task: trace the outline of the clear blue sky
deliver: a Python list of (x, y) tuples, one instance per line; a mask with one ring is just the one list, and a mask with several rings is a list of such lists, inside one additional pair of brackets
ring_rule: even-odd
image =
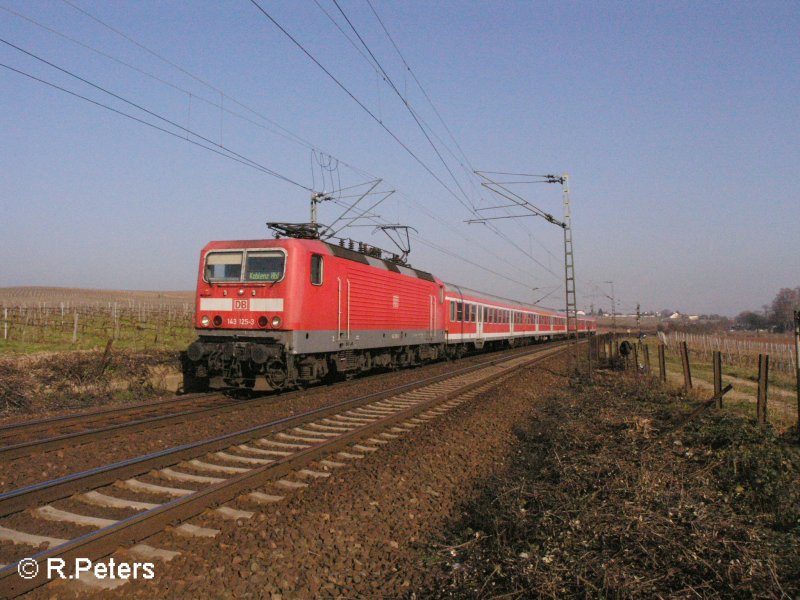
[[(411, 262), (448, 280), (522, 299), (535, 300), (560, 286), (563, 270), (561, 231), (540, 219), (497, 222), (503, 238), (481, 225), (464, 224), (472, 216), (465, 206), (498, 203), (465, 171), (475, 169), (532, 173), (570, 172), (579, 306), (608, 306), (611, 279), (624, 310), (670, 308), (688, 312), (733, 314), (769, 302), (779, 288), (800, 285), (800, 13), (797, 2), (373, 2), (374, 7), (470, 163), (449, 154), (461, 154), (386, 37), (365, 0), (341, 0), (339, 4), (409, 103), (433, 131), (432, 137), (465, 192), (464, 198), (397, 96), (319, 7), (323, 7), (358, 45), (358, 41), (332, 0), (260, 3), (450, 188), (452, 195), (247, 0), (171, 2), (0, 0), (0, 37), (309, 188), (322, 189), (321, 167), (312, 168), (312, 151), (263, 119), (268, 119), (339, 159), (333, 185), (356, 185), (376, 176), (397, 193), (375, 210), (383, 220), (414, 225), (421, 239), (414, 242)], [(209, 240), (268, 238), (264, 221), (307, 221), (309, 192), (0, 67), (0, 198), (2, 219), (0, 285), (43, 285), (129, 289), (192, 289), (199, 249)], [(186, 136), (184, 132), (0, 43), (0, 62)], [(534, 185), (517, 191), (557, 217), (561, 214), (560, 186)], [(386, 247), (391, 244), (365, 226), (346, 233)], [(325, 204), (320, 218), (331, 222), (343, 209)], [(541, 303), (560, 307), (563, 292), (557, 291)], [(469, 263), (434, 249), (431, 243), (470, 259)], [(128, 37), (123, 37), (74, 8), (82, 9)]]

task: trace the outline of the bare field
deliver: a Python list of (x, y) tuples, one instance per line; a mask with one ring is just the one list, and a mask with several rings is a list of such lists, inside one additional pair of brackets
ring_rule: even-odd
[(41, 302), (51, 306), (59, 306), (61, 302), (74, 306), (97, 305), (107, 303), (132, 303), (169, 304), (176, 305), (193, 304), (194, 298), (194, 291), (155, 291), (121, 290), (26, 286), (0, 288), (0, 306), (24, 305), (31, 306), (38, 306)]

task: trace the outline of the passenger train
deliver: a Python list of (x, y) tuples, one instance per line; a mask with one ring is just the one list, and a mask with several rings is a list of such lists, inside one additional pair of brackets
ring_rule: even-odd
[[(201, 253), (197, 283), (195, 326), (199, 339), (190, 345), (183, 357), (184, 391), (204, 391), (210, 386), (251, 389), (255, 386), (276, 389), (306, 385), (333, 377), (342, 377), (377, 368), (396, 368), (461, 355), (469, 350), (507, 347), (568, 336), (566, 314), (489, 295), (445, 282), (431, 274), (382, 257), (380, 251), (361, 245), (355, 248), (320, 240), (288, 237), (268, 240), (217, 241), (206, 244)], [(578, 334), (587, 335), (596, 332), (596, 322), (591, 318), (578, 317)]]

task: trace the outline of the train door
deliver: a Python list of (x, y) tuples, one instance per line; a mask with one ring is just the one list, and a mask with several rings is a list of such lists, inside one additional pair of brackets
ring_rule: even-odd
[(437, 326), (437, 313), (436, 300), (435, 296), (431, 294), (429, 297), (429, 317), (428, 336), (431, 340), (434, 337)]
[(343, 277), (337, 277), (337, 318), (338, 340), (350, 340), (351, 336), (350, 311), (351, 282), (345, 273)]
[(483, 339), (483, 327), (486, 307), (480, 305), (476, 305), (477, 312), (476, 321), (476, 337), (479, 341)]

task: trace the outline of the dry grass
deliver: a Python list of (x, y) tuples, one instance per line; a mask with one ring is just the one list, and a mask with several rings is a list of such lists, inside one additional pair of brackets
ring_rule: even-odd
[(167, 393), (152, 374), (155, 368), (179, 369), (178, 352), (161, 350), (142, 352), (126, 350), (113, 350), (108, 352), (97, 350), (93, 351), (43, 353), (27, 356), (13, 355), (0, 357), (0, 417), (23, 415), (110, 404), (137, 402)]
[(530, 422), (518, 427), (519, 451), (506, 472), (484, 483), (478, 496), (465, 504), (463, 519), (446, 532), (431, 551), (432, 561), (440, 567), (438, 583), (426, 596), (464, 598), (594, 597), (633, 598), (714, 598), (793, 597), (800, 592), (800, 452), (795, 438), (781, 437), (729, 412), (704, 411), (683, 425), (696, 403), (668, 393), (655, 384), (606, 375), (593, 387), (581, 384), (537, 408)]

